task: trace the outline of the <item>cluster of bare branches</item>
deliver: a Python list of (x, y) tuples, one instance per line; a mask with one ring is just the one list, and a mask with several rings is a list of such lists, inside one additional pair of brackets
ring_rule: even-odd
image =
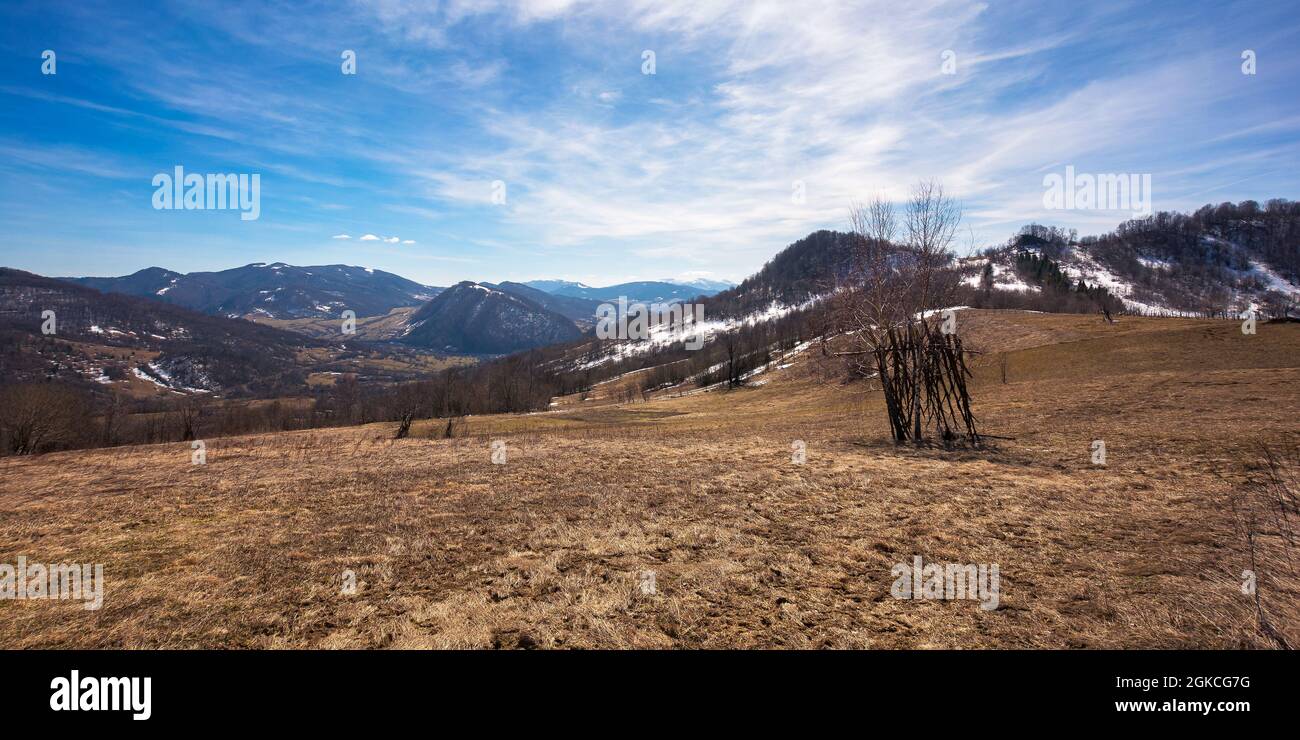
[(50, 383), (34, 383), (7, 387), (0, 391), (0, 441), (6, 454), (29, 455), (71, 444), (82, 434), (87, 426), (88, 414), (80, 396), (69, 389)]
[(844, 359), (853, 373), (879, 379), (895, 443), (925, 443), (930, 432), (946, 443), (955, 440), (958, 429), (972, 445), (980, 442), (964, 381), (969, 376), (960, 339), (937, 328), (935, 310), (950, 305), (958, 287), (958, 275), (950, 267), (953, 256), (950, 251), (962, 218), (961, 206), (934, 180), (916, 184), (900, 218), (892, 202), (882, 195), (851, 208), (851, 227), (856, 239), (853, 263), (845, 281), (835, 289), (830, 305), (836, 328), (843, 338), (842, 350), (827, 353)]
[(936, 439), (948, 446), (962, 436), (971, 444), (978, 444), (980, 440), (965, 381), (969, 376), (960, 339), (954, 334), (944, 334), (938, 326), (918, 320), (901, 328), (890, 329), (886, 340), (876, 347), (872, 355), (881, 384), (894, 440), (899, 443), (910, 440), (919, 443), (925, 441), (927, 431), (932, 430)]

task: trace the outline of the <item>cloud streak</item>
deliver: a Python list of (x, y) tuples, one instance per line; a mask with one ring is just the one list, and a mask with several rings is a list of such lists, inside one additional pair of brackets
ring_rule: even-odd
[[(162, 7), (163, 20), (80, 5), (68, 12), (67, 38), (84, 37), (84, 66), (114, 83), (104, 89), (60, 72), (58, 85), (31, 83), (0, 88), (20, 120), (75, 119), (70, 142), (10, 123), (0, 133), (7, 186), (35, 177), (94, 178), (105, 203), (130, 199), (133, 178), (179, 161), (217, 171), (263, 171), (266, 223), (286, 235), (262, 248), (282, 252), (318, 246), (323, 223), (335, 240), (411, 245), (386, 268), (429, 282), (455, 282), (459, 263), (474, 262), (500, 271), (499, 279), (581, 274), (613, 282), (630, 274), (698, 273), (741, 279), (786, 244), (818, 228), (844, 228), (849, 203), (880, 191), (899, 199), (917, 179), (937, 177), (962, 201), (977, 242), (995, 242), (1032, 219), (1091, 232), (1112, 228), (1126, 213), (1044, 211), (1042, 176), (1071, 164), (1079, 171), (1152, 173), (1156, 209), (1191, 209), (1203, 198), (1296, 196), (1286, 176), (1300, 164), (1300, 104), (1293, 93), (1300, 22), (1282, 9), (1194, 1), (1181, 9), (1139, 8), (1112, 2), (1045, 8), (1029, 3), (875, 2), (814, 3), (793, 12), (788, 3), (759, 0), (634, 0), (618, 3), (561, 0), (416, 2), (363, 0), (322, 4), (309, 14), (274, 6), (220, 7), (202, 1)], [(361, 234), (336, 212), (387, 212), (381, 232)], [(1259, 75), (1241, 75), (1239, 46), (1259, 52)], [(357, 50), (357, 75), (339, 72), (339, 51)], [(44, 208), (15, 186), (15, 214)], [(147, 233), (154, 213), (131, 212), (131, 233)], [(656, 74), (641, 74), (644, 49), (656, 52)], [(222, 233), (212, 242), (248, 244), (246, 233)], [(102, 29), (112, 42), (89, 43), (91, 29)], [(58, 244), (89, 247), (69, 233)]]

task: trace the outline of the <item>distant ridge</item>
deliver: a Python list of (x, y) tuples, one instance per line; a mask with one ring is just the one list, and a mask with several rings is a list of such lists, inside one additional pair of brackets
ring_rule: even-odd
[(197, 272), (184, 274), (157, 267), (148, 268), (123, 277), (82, 277), (61, 279), (106, 292), (121, 293), (165, 302), (214, 315), (237, 317), (249, 315), (280, 319), (338, 317), (344, 309), (354, 311), (357, 316), (382, 315), (397, 307), (419, 305), (436, 296), (440, 288), (426, 286), (385, 271), (346, 265), (296, 266), (279, 263), (256, 263), (217, 272)]

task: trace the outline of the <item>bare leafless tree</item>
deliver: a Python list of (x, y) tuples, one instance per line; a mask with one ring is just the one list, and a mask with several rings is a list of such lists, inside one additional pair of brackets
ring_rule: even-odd
[(459, 416), (454, 416), (447, 419), (447, 423), (443, 433), (443, 437), (448, 439), (457, 437), (464, 436), (466, 426), (463, 418)]
[(1273, 320), (1286, 320), (1295, 309), (1296, 303), (1296, 296), (1283, 293), (1272, 289), (1264, 296), (1264, 309), (1269, 318)]
[(64, 446), (72, 446), (86, 427), (86, 404), (81, 395), (69, 388), (43, 383), (34, 383), (7, 387), (0, 394), (0, 438), (3, 438), (5, 452), (20, 455), (29, 455)]
[(191, 441), (197, 439), (199, 435), (199, 426), (206, 403), (206, 397), (195, 395), (185, 399), (178, 404), (176, 412), (181, 434), (181, 441)]
[(970, 441), (978, 441), (965, 387), (966, 368), (960, 340), (928, 324), (926, 313), (951, 304), (959, 280), (955, 270), (951, 270), (951, 248), (961, 221), (962, 208), (936, 181), (925, 181), (914, 186), (902, 218), (903, 243), (894, 242), (900, 226), (894, 207), (883, 195), (851, 208), (850, 218), (855, 239), (853, 264), (843, 284), (836, 286), (830, 305), (843, 345), (832, 353), (824, 338), (823, 351), (844, 359), (853, 372), (879, 380), (895, 441), (923, 441), (923, 426), (930, 425), (948, 442), (960, 420)]
[(946, 194), (941, 184), (935, 180), (921, 182), (914, 186), (905, 216), (905, 226), (907, 245), (915, 261), (915, 300), (913, 306), (920, 311), (948, 304), (955, 291), (956, 283), (945, 271), (952, 257), (950, 251), (962, 219), (962, 208), (956, 200)]
[(119, 394), (110, 392), (101, 405), (101, 437), (100, 442), (103, 446), (110, 447), (117, 444), (127, 420), (127, 410), (125, 402)]
[(854, 250), (854, 260), (845, 285), (838, 286), (836, 308), (847, 311), (848, 325), (869, 348), (874, 347), (889, 329), (902, 327), (923, 311), (947, 305), (954, 294), (957, 283), (955, 274), (947, 268), (952, 256), (949, 250), (954, 241), (962, 216), (961, 206), (934, 180), (915, 185), (903, 217), (904, 242), (900, 244), (895, 242), (899, 229), (895, 207), (884, 195), (875, 195), (866, 205), (856, 204), (850, 210), (851, 229), (857, 241)]
[(362, 419), (361, 390), (355, 373), (345, 373), (338, 376), (332, 389), (339, 419), (341, 423), (350, 424)]

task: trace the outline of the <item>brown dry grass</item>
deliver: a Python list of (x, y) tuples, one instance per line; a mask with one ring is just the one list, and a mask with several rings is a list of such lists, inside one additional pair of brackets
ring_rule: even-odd
[[(811, 353), (760, 388), (546, 414), (471, 418), (468, 438), (432, 439), (438, 422), (417, 423), (413, 439), (391, 442), (392, 425), (211, 440), (207, 466), (192, 466), (187, 445), (161, 445), (0, 460), (0, 560), (103, 562), (108, 582), (104, 607), (95, 613), (68, 602), (0, 601), (0, 644), (12, 647), (1270, 647), (1239, 585), (1248, 558), (1229, 505), (1233, 487), (1254, 461), (1248, 447), (1257, 439), (1295, 439), (1300, 390), (1300, 326), (1263, 325), (1249, 338), (1230, 322), (1130, 318), (1111, 328), (1092, 317), (972, 311), (961, 315), (962, 331), (983, 354), (974, 384), (975, 408), (990, 433), (1012, 437), (985, 451), (896, 450), (889, 444), (877, 397), (861, 384), (816, 381)], [(890, 597), (891, 566), (917, 555), (938, 562), (1000, 563), (1002, 608), (987, 613), (970, 601), (900, 601)], [(1293, 639), (1300, 638), (1296, 579), (1269, 578), (1275, 622)], [(656, 572), (657, 595), (641, 594), (637, 578), (645, 569)], [(340, 594), (341, 573), (349, 568), (358, 574), (358, 594)], [(1090, 465), (1090, 444), (1105, 439), (1109, 465)], [(507, 440), (507, 464), (490, 463), (490, 440)], [(1001, 384), (994, 356), (1009, 351), (1010, 383)], [(791, 463), (790, 443), (807, 442), (807, 464)]]

